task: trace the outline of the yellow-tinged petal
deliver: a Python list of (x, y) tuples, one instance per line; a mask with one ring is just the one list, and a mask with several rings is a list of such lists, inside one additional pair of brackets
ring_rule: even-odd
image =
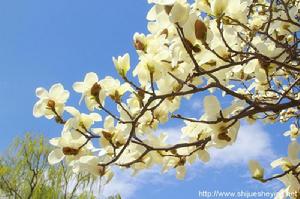
[(49, 164), (54, 165), (52, 164), (56, 164), (63, 160), (63, 158), (66, 156), (62, 153), (64, 152), (60, 149), (56, 149), (54, 150), (49, 154), (48, 159)]
[(204, 162), (208, 162), (210, 159), (210, 154), (205, 150), (200, 150), (198, 153), (198, 158)]
[(182, 165), (176, 167), (176, 178), (182, 180), (183, 180), (186, 174), (186, 169), (184, 165), (180, 166)]
[(248, 165), (249, 167), (249, 169), (253, 178), (258, 180), (262, 180), (264, 176), (264, 170), (261, 166), (258, 161), (252, 160), (250, 160)]
[(210, 96), (206, 96), (204, 99), (204, 107), (205, 113), (208, 117), (208, 119), (215, 119), (220, 116), (221, 107), (219, 102), (217, 98), (218, 97), (216, 97), (212, 95)]

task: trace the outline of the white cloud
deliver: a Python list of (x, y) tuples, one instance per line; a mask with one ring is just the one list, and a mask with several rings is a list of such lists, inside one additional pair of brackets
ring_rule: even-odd
[(174, 182), (170, 180), (166, 180), (170, 177), (171, 173), (164, 174), (162, 175), (159, 168), (157, 167), (156, 167), (151, 168), (153, 169), (145, 170), (141, 172), (135, 176), (132, 176), (130, 171), (128, 170), (117, 170), (115, 171), (115, 175), (111, 182), (103, 187), (102, 192), (102, 193), (105, 197), (119, 193), (122, 197), (122, 199), (126, 199), (133, 198), (138, 190), (142, 188), (148, 184), (165, 185), (174, 184)]
[(117, 171), (115, 175), (111, 182), (103, 187), (103, 195), (107, 197), (108, 196), (114, 195), (116, 194), (120, 194), (124, 199), (131, 198), (138, 189), (140, 186), (138, 182), (137, 184), (137, 179), (133, 177), (131, 177), (128, 171)]
[(261, 160), (271, 160), (275, 157), (274, 153), (272, 149), (271, 140), (268, 133), (259, 125), (242, 125), (238, 135), (237, 140), (234, 144), (223, 149), (212, 149), (210, 152), (211, 156), (211, 160), (208, 164), (208, 166), (219, 167), (235, 165), (245, 165), (248, 161), (252, 159)]

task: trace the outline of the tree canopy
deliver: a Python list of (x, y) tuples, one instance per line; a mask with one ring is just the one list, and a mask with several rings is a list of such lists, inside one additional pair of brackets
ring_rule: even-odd
[[(73, 83), (73, 90), (82, 96), (80, 102), (84, 101), (90, 113), (86, 114), (73, 107), (65, 105), (71, 94), (60, 84), (53, 85), (49, 91), (41, 87), (37, 88), (36, 93), (38, 100), (33, 109), (34, 116), (53, 119), (63, 127), (61, 135), (49, 141), (56, 148), (49, 154), (49, 163), (56, 164), (64, 160), (73, 166), (73, 172), (85, 171), (105, 177), (108, 181), (113, 177), (112, 166), (131, 169), (135, 173), (159, 164), (164, 172), (175, 168), (177, 178), (183, 179), (186, 173), (186, 164), (192, 164), (198, 159), (204, 163), (210, 160), (209, 148), (224, 148), (235, 143), (241, 122), (246, 121), (250, 124), (260, 121), (267, 123), (279, 123), (290, 125), (290, 129), (284, 135), (291, 138), (287, 157), (283, 157), (271, 163), (272, 168), (282, 168), (282, 173), (269, 177), (264, 176), (264, 170), (256, 160), (248, 162), (252, 177), (264, 183), (279, 178), (287, 187), (278, 192), (276, 198), (299, 198), (300, 190), (300, 176), (299, 146), (297, 139), (299, 135), (300, 79), (299, 39), (300, 21), (300, 4), (298, 0), (196, 0), (192, 2), (185, 0), (147, 0), (153, 5), (146, 17), (148, 21), (148, 34), (135, 33), (133, 37), (134, 46), (138, 55), (138, 62), (136, 66), (131, 66), (129, 53), (112, 59), (120, 78), (109, 77), (99, 78), (95, 72), (86, 73), (85, 80)], [(181, 120), (185, 124), (181, 131), (181, 138), (175, 143), (167, 143), (168, 134), (163, 133), (157, 134), (157, 128), (171, 120)], [(189, 99), (194, 95), (203, 98), (203, 114), (194, 119), (181, 113), (181, 102)], [(97, 123), (101, 123), (102, 128), (95, 128)], [(98, 139), (99, 145), (92, 141)], [(224, 103), (225, 99), (231, 103)]]

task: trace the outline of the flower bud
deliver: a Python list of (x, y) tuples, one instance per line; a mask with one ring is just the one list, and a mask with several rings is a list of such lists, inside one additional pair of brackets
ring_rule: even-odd
[(260, 166), (259, 162), (258, 162), (254, 160), (250, 160), (248, 165), (249, 167), (249, 169), (253, 178), (258, 180), (263, 181), (264, 173), (264, 169)]
[(118, 72), (122, 77), (125, 77), (127, 72), (129, 71), (130, 67), (130, 58), (128, 53), (127, 53), (123, 56), (118, 56), (118, 58), (113, 57), (113, 61)]
[(198, 19), (195, 22), (195, 35), (198, 40), (202, 41), (206, 41), (207, 33), (207, 28), (203, 21), (202, 21)]

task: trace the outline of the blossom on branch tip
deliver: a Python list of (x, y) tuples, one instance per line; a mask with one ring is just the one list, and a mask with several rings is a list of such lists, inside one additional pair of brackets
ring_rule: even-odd
[(261, 166), (258, 161), (252, 160), (250, 160), (248, 164), (251, 174), (253, 178), (258, 180), (263, 181), (264, 175), (264, 170)]
[(118, 73), (123, 77), (125, 77), (130, 68), (130, 57), (128, 53), (126, 53), (126, 54), (122, 56), (118, 56), (117, 58), (113, 57), (113, 62), (116, 68)]
[(90, 129), (91, 126), (96, 122), (102, 121), (102, 117), (97, 113), (92, 113), (88, 114), (80, 113), (77, 109), (73, 107), (68, 106), (66, 107), (65, 108), (65, 112), (66, 111), (72, 115), (73, 117), (67, 120), (66, 124), (64, 126), (64, 130), (72, 129), (79, 130), (82, 132), (85, 132)]
[(34, 106), (33, 111), (33, 115), (36, 117), (40, 117), (44, 116), (49, 119), (53, 119), (52, 118), (57, 116), (61, 116), (64, 110), (64, 108), (65, 104), (69, 97), (69, 93), (66, 89), (65, 91), (64, 88), (61, 84), (55, 84), (50, 88), (49, 92), (44, 88), (40, 87), (36, 89), (36, 95), (39, 99), (39, 100)]
[(81, 95), (80, 103), (84, 98), (85, 100), (85, 102), (88, 109), (92, 111), (97, 107), (99, 106), (99, 102), (100, 103), (104, 106), (105, 93), (103, 92), (99, 83), (97, 82), (99, 81), (98, 77), (96, 73), (90, 72), (91, 73), (87, 73), (85, 77), (83, 82), (76, 82), (73, 84), (73, 88), (76, 92), (81, 93), (82, 97)]

